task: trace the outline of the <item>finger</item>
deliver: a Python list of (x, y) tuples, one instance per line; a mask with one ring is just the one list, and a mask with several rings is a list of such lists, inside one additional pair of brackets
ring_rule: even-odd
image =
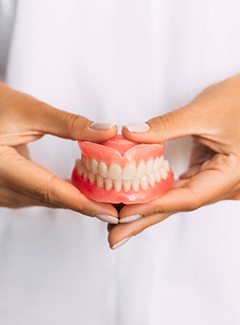
[[(117, 134), (117, 128), (115, 125), (108, 123), (95, 123), (79, 115), (69, 113), (51, 106), (23, 93), (14, 90), (2, 84), (0, 90), (1, 98), (0, 105), (2, 102), (3, 110), (7, 112), (3, 115), (7, 117), (7, 121), (10, 122), (16, 126), (14, 131), (15, 137), (19, 138), (23, 137), (24, 139), (15, 140), (14, 144), (18, 144), (39, 138), (44, 134), (50, 134), (69, 139), (76, 140), (86, 140), (96, 142), (101, 142), (113, 137)], [(10, 132), (6, 130), (6, 132), (3, 132), (4, 137), (2, 140), (5, 145), (11, 142), (11, 134), (5, 135)], [(14, 110), (14, 114), (9, 117), (8, 110)]]
[(112, 249), (116, 249), (117, 248), (128, 240), (134, 236), (138, 234), (147, 228), (164, 220), (170, 216), (171, 214), (164, 213), (162, 214), (157, 214), (146, 217), (144, 217), (133, 222), (125, 224), (121, 224), (115, 225), (110, 228), (109, 229), (109, 234), (108, 238), (109, 244)]
[(161, 197), (146, 204), (141, 204), (123, 207), (120, 213), (120, 219), (132, 216), (133, 215), (140, 215), (145, 216), (161, 212), (172, 213), (180, 211), (190, 211), (195, 210), (204, 205), (212, 203), (225, 198), (239, 182), (239, 163), (235, 156), (216, 155), (215, 157), (203, 165), (201, 171), (189, 180), (181, 180), (178, 184), (178, 186)]
[(44, 206), (43, 202), (41, 202), (33, 198), (17, 192), (11, 189), (4, 187), (0, 187), (0, 207), (15, 208), (19, 208), (35, 206)]
[(201, 111), (201, 107), (197, 107), (197, 104), (191, 104), (176, 110), (165, 115), (154, 118), (147, 121), (147, 122), (140, 125), (127, 125), (123, 127), (122, 132), (125, 137), (130, 140), (138, 142), (149, 143), (161, 143), (169, 139), (173, 139), (186, 136), (195, 135), (199, 135), (207, 132), (207, 123), (203, 123), (204, 117)]
[(80, 212), (86, 215), (95, 216), (98, 214), (107, 215), (117, 218), (118, 214), (115, 208), (111, 204), (97, 203), (92, 201), (83, 196), (77, 188), (61, 179), (58, 178), (46, 169), (19, 155), (14, 148), (0, 147), (0, 172), (1, 182), (6, 186), (16, 191), (31, 197), (42, 202), (47, 205), (61, 208), (65, 208)]

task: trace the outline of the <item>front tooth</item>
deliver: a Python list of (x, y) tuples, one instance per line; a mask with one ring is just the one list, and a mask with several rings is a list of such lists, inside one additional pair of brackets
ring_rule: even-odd
[(118, 180), (121, 179), (122, 171), (122, 170), (121, 166), (115, 163), (111, 163), (108, 169), (108, 177), (112, 179)]
[(85, 182), (86, 181), (88, 177), (88, 172), (86, 168), (84, 168), (83, 174), (83, 178)]
[(155, 178), (154, 174), (151, 174), (148, 178), (149, 184), (153, 187), (155, 184)]
[(158, 169), (159, 159), (159, 157), (156, 157), (154, 160), (153, 166), (153, 170), (154, 172), (158, 171), (159, 167)]
[(105, 189), (108, 191), (112, 189), (113, 183), (112, 179), (106, 178), (105, 181)]
[(92, 159), (91, 160), (91, 169), (94, 174), (97, 174), (98, 172), (98, 161), (94, 158)]
[(155, 179), (158, 184), (161, 180), (161, 175), (160, 171), (157, 171), (155, 174)]
[(141, 160), (138, 165), (137, 168), (137, 177), (140, 178), (144, 175), (145, 175), (146, 170), (146, 166), (144, 160)]
[(158, 170), (161, 169), (162, 166), (164, 161), (164, 157), (162, 156), (160, 156), (158, 162)]
[(86, 160), (85, 165), (88, 171), (92, 170), (91, 169), (91, 163), (89, 158), (86, 158)]
[(101, 177), (107, 177), (107, 166), (105, 162), (103, 161), (102, 160), (99, 164), (99, 173)]
[(149, 176), (153, 171), (153, 158), (151, 158), (147, 161), (146, 166), (146, 171)]
[(128, 163), (124, 168), (123, 170), (122, 177), (124, 180), (129, 180), (134, 178), (136, 173), (136, 163), (134, 162), (130, 163)]
[(125, 192), (126, 192), (130, 191), (131, 187), (131, 181), (129, 180), (124, 180), (123, 183), (123, 188)]
[(92, 172), (88, 172), (88, 177), (91, 184), (93, 184), (95, 180), (95, 176)]
[(98, 188), (102, 188), (104, 183), (103, 179), (104, 178), (99, 175), (97, 175), (96, 180), (97, 180), (97, 184)]
[(114, 183), (114, 189), (116, 192), (120, 192), (121, 190), (122, 185), (122, 181), (120, 180), (116, 180), (115, 178)]
[(147, 190), (148, 188), (148, 180), (146, 176), (143, 176), (141, 179), (141, 187), (143, 190)]
[(133, 190), (137, 192), (139, 189), (140, 183), (139, 179), (133, 179), (132, 182), (132, 186)]
[(167, 168), (166, 170), (165, 166), (162, 166), (161, 170), (160, 171), (162, 179), (165, 179), (163, 180), (167, 179), (168, 173)]

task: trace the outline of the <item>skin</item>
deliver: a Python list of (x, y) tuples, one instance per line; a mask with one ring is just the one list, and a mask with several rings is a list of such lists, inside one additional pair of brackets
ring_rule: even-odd
[(145, 205), (138, 204), (124, 207), (120, 210), (119, 218), (139, 214), (144, 216), (131, 223), (118, 225), (109, 227), (109, 243), (111, 247), (115, 245), (124, 239), (138, 234), (147, 228), (159, 222), (180, 211), (192, 211), (206, 205), (222, 200), (240, 200), (240, 74), (207, 88), (188, 104), (166, 115), (157, 117), (147, 121), (150, 127), (149, 132), (139, 133), (130, 132), (124, 127), (122, 133), (127, 139), (139, 142), (150, 143), (160, 143), (164, 141), (191, 136), (194, 142), (189, 168), (176, 182), (174, 189), (161, 197)]
[(90, 126), (91, 121), (81, 116), (65, 112), (55, 108), (27, 95), (14, 90), (0, 82), (0, 207), (19, 208), (33, 206), (48, 206), (46, 207), (69, 209), (90, 216), (94, 216), (97, 214), (103, 214), (117, 217), (117, 211), (112, 205), (94, 202), (88, 199), (79, 192), (69, 181), (61, 179), (45, 168), (30, 160), (26, 144), (39, 139), (46, 134), (50, 134), (62, 138), (74, 140), (83, 140), (95, 142), (99, 142), (107, 140), (115, 136), (117, 132), (117, 126), (104, 130), (93, 130)]

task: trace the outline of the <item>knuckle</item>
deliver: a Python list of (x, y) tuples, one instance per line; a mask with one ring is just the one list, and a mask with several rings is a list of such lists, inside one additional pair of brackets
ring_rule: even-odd
[(51, 176), (47, 182), (40, 186), (35, 188), (34, 189), (31, 193), (32, 196), (41, 202), (42, 202), (47, 205), (45, 206), (52, 207), (59, 207), (58, 203), (56, 201), (53, 189), (53, 184), (55, 180), (55, 176)]
[(87, 119), (84, 124), (84, 122), (81, 116), (79, 115), (68, 113), (65, 114), (64, 120), (65, 134), (70, 137), (74, 138), (76, 135), (76, 129), (78, 132), (87, 125)]

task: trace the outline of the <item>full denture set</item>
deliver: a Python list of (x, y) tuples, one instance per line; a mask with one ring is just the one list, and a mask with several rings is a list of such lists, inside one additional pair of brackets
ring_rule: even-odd
[(99, 202), (118, 203), (130, 204), (133, 203), (146, 203), (164, 194), (172, 187), (173, 179), (173, 175), (168, 162), (163, 156), (164, 146), (160, 144), (139, 144), (128, 140), (119, 135), (111, 140), (98, 144), (84, 141), (79, 143), (82, 153), (82, 157), (76, 161), (72, 176), (72, 181), (74, 185), (78, 187), (81, 192), (89, 198)]

